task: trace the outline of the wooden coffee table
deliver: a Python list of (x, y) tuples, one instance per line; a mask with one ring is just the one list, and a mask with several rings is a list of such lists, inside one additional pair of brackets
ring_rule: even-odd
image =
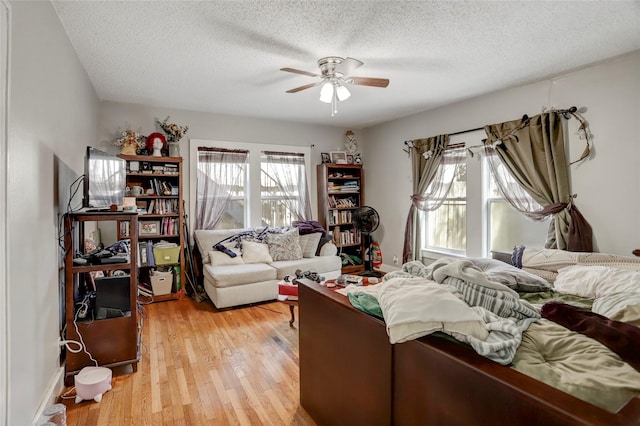
[(295, 320), (295, 317), (294, 308), (298, 306), (298, 300), (291, 300), (290, 301), (289, 296), (282, 295), (278, 295), (278, 301), (279, 301), (289, 306), (291, 316), (289, 323), (292, 328)]

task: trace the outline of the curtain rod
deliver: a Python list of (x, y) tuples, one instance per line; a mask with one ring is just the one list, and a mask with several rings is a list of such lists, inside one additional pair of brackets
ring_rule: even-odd
[[(556, 111), (561, 114), (562, 114), (565, 119), (569, 119), (571, 115), (574, 115), (577, 111), (577, 107), (573, 106), (566, 109), (553, 109), (548, 111)], [(458, 135), (472, 132), (484, 129), (485, 126), (461, 131), (452, 133), (448, 133), (449, 136)], [(529, 119), (528, 115), (524, 114), (522, 118), (523, 123)], [(408, 146), (410, 141), (404, 141), (404, 144)], [(543, 112), (547, 112), (544, 110), (543, 108)]]
[[(477, 128), (476, 128), (460, 131), (452, 133), (448, 133), (449, 136), (458, 135), (472, 132), (482, 130), (485, 128), (483, 127), (479, 127)], [(404, 141), (404, 144), (408, 146), (410, 141)]]

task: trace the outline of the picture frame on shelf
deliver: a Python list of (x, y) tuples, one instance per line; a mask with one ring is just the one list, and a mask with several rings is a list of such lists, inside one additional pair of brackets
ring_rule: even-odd
[(331, 151), (330, 154), (331, 162), (337, 164), (347, 164), (347, 155), (345, 151)]
[(160, 221), (139, 221), (139, 235), (156, 235), (160, 234)]
[(347, 154), (346, 157), (347, 164), (354, 164), (354, 156), (351, 154)]
[(326, 163), (331, 163), (331, 158), (329, 153), (323, 152), (321, 154), (321, 161), (323, 164)]

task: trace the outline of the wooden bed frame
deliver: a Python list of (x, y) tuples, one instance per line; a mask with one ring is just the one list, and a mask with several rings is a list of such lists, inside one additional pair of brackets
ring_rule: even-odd
[(345, 296), (309, 280), (299, 280), (299, 300), (300, 394), (301, 404), (319, 425), (464, 425), (487, 424), (594, 425), (640, 425), (640, 398), (633, 398), (619, 412), (614, 414), (585, 402), (512, 369), (493, 362), (477, 354), (469, 347), (433, 335), (400, 344), (391, 345), (383, 322), (354, 308)]

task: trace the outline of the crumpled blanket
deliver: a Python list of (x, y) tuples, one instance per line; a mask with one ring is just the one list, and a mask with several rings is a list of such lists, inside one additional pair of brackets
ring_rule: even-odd
[(388, 280), (381, 285), (377, 293), (377, 299), (384, 317), (388, 335), (392, 344), (399, 343), (418, 338), (437, 331), (444, 332), (463, 342), (467, 342), (467, 337), (477, 340), (484, 340), (489, 336), (479, 315), (475, 312), (465, 303), (450, 292), (447, 288), (436, 283), (419, 277), (399, 277), (392, 280)]
[(542, 316), (571, 330), (585, 335), (598, 341), (614, 352), (635, 369), (640, 372), (640, 328), (623, 322), (612, 320), (593, 312), (567, 304), (556, 302), (548, 302), (542, 306)]
[[(394, 271), (384, 276), (382, 286), (376, 296), (380, 304), (386, 323), (388, 314), (380, 298), (385, 291), (399, 292), (398, 299), (402, 297), (403, 287), (395, 285), (385, 290), (387, 282), (400, 282), (399, 278), (410, 279), (421, 278), (428, 282), (435, 282), (464, 302), (484, 324), (489, 336), (482, 338), (476, 334), (470, 333), (463, 339), (453, 334), (459, 340), (469, 343), (478, 353), (503, 365), (510, 364), (521, 341), (523, 331), (540, 318), (540, 314), (532, 305), (519, 299), (516, 292), (502, 284), (489, 280), (486, 274), (469, 261), (450, 258), (443, 258), (427, 266), (418, 261), (406, 263), (401, 271)], [(402, 310), (401, 306), (393, 306), (394, 309)], [(409, 301), (412, 305), (416, 301)], [(402, 338), (396, 335), (395, 339)]]
[(326, 231), (320, 223), (316, 221), (312, 220), (308, 220), (304, 221), (294, 221), (291, 226), (298, 228), (299, 234), (302, 235), (318, 232), (322, 232), (324, 236)]

